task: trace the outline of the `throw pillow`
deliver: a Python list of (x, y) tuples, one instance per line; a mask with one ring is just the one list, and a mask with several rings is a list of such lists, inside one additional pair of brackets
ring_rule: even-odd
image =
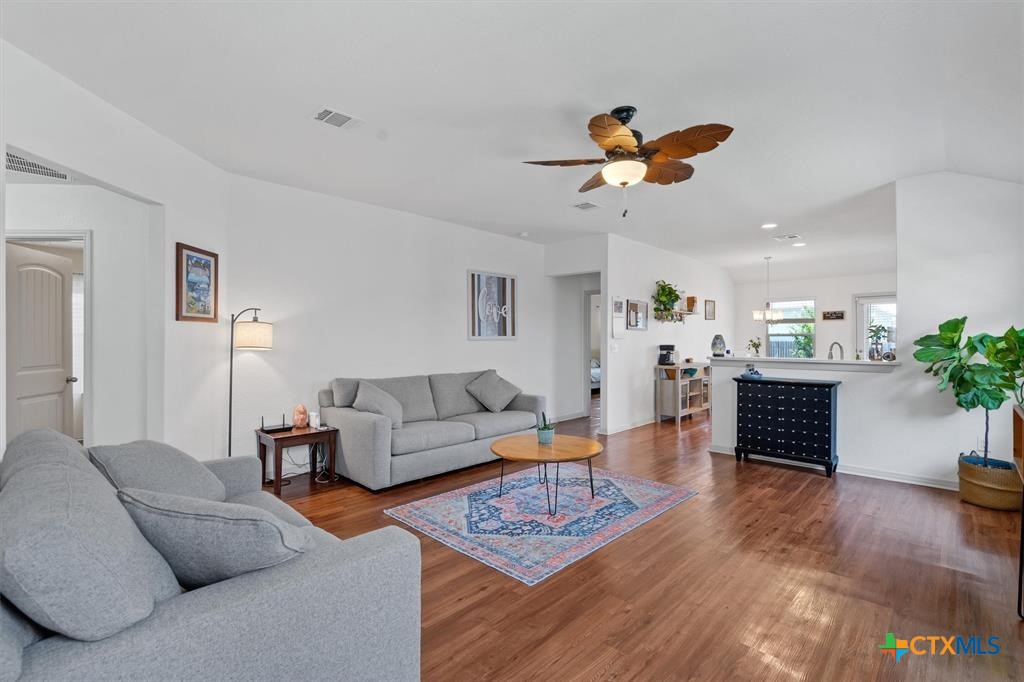
[(397, 399), (375, 385), (365, 381), (359, 381), (355, 400), (352, 405), (357, 410), (383, 415), (391, 419), (393, 429), (401, 428), (403, 424), (403, 409)]
[(218, 501), (226, 499), (226, 490), (221, 480), (199, 461), (187, 454), (169, 445), (155, 441), (141, 440), (120, 445), (108, 446), (96, 446), (89, 448), (90, 458), (96, 466), (118, 488), (133, 488)]
[(488, 370), (479, 377), (467, 385), (466, 390), (491, 411), (497, 413), (505, 409), (512, 400), (523, 392), (519, 388), (499, 376), (495, 370)]
[(142, 533), (166, 560), (182, 585), (193, 588), (211, 584), (253, 571), (283, 563), (305, 552), (314, 543), (306, 531), (283, 521), (269, 512), (255, 507), (136, 489), (122, 489), (116, 494)]

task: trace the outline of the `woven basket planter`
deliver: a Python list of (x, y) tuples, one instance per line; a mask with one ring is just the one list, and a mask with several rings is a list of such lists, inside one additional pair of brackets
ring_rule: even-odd
[(1020, 510), (1022, 501), (1022, 485), (1021, 480), (1015, 468), (1005, 469), (998, 469), (967, 463), (962, 457), (958, 462), (959, 486), (959, 496), (962, 501), (986, 508), (998, 510)]

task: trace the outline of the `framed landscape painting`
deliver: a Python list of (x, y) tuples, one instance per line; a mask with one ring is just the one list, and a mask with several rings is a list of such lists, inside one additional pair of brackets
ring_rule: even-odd
[(469, 338), (473, 340), (494, 340), (515, 339), (517, 334), (517, 278), (511, 275), (474, 271), (468, 271), (468, 296)]
[(218, 254), (181, 243), (177, 243), (175, 260), (176, 278), (176, 321), (218, 322), (218, 294)]

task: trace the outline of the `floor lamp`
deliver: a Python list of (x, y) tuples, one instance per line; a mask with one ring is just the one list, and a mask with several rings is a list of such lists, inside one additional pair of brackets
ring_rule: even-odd
[[(236, 350), (256, 350), (263, 351), (272, 349), (273, 341), (273, 323), (263, 322), (258, 319), (259, 308), (247, 308), (231, 316), (231, 331), (229, 373), (228, 445), (227, 454), (229, 458), (232, 453), (232, 420), (233, 398), (233, 363)], [(251, 321), (240, 321), (241, 316), (251, 311), (253, 315)]]

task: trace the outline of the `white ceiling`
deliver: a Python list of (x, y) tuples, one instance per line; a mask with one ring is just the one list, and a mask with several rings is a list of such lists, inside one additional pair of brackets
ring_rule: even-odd
[[(943, 169), (1024, 182), (1022, 59), (1022, 3), (1006, 3), (484, 3), (95, 3), (3, 3), (3, 37), (145, 123), (226, 170), (508, 234), (549, 242), (597, 232), (613, 232), (722, 264), (740, 281), (760, 280), (763, 254), (775, 254), (775, 273), (782, 278), (888, 270), (896, 266), (892, 180)], [(608, 186), (580, 196), (575, 190), (595, 169), (524, 166), (523, 160), (590, 157), (596, 154), (585, 127), (590, 116), (622, 103), (639, 107), (632, 124), (649, 138), (698, 123), (719, 122), (735, 126), (733, 136), (715, 151), (689, 160), (697, 168), (692, 180), (670, 187), (643, 185), (630, 190), (628, 219), (620, 219), (621, 192)], [(366, 121), (352, 130), (337, 130), (312, 120), (326, 106)], [(806, 248), (776, 245), (759, 226), (768, 221), (806, 237)], [(606, 208), (585, 213), (570, 207), (584, 197)]]

